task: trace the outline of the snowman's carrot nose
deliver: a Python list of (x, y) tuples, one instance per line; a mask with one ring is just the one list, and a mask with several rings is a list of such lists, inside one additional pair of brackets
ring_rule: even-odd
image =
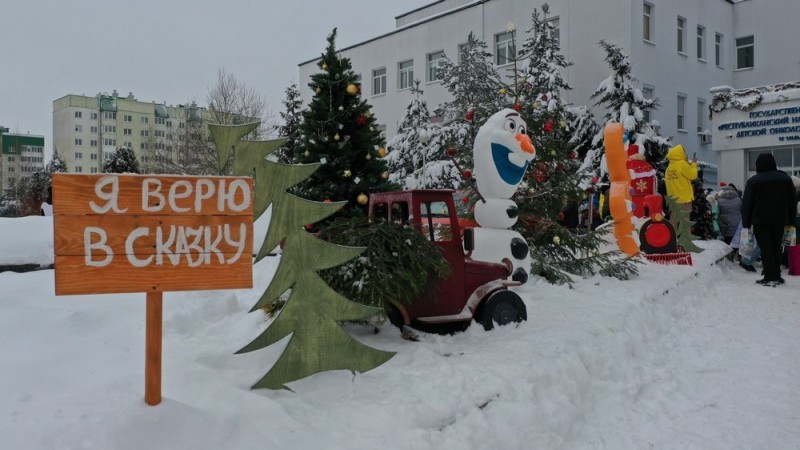
[(536, 151), (529, 136), (526, 134), (517, 134), (515, 138), (519, 143), (521, 148), (524, 152), (529, 153), (535, 155)]

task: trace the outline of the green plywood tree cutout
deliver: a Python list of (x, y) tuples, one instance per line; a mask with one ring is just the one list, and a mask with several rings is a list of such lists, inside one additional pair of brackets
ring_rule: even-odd
[(321, 164), (288, 165), (266, 160), (267, 156), (277, 150), (284, 140), (262, 141), (241, 141), (253, 124), (235, 126), (209, 125), (216, 144), (234, 153), (233, 173), (237, 175), (255, 177), (254, 213), (258, 218), (271, 204), (272, 214), (266, 238), (256, 258), (260, 260), (283, 240), (285, 244), (282, 258), (276, 273), (263, 295), (253, 307), (253, 311), (274, 302), (284, 293), (291, 289), (291, 293), (285, 306), (275, 320), (263, 333), (237, 353), (249, 352), (269, 346), (290, 335), (286, 349), (268, 373), (252, 387), (277, 389), (284, 388), (286, 383), (323, 371), (341, 369), (362, 372), (378, 366), (392, 357), (393, 353), (376, 350), (358, 342), (339, 327), (339, 321), (360, 320), (379, 313), (380, 309), (357, 304), (340, 295), (323, 282), (317, 272), (343, 263), (359, 255), (365, 249), (340, 246), (320, 240), (305, 231), (303, 225), (316, 222), (335, 213), (346, 202), (324, 203), (311, 201), (291, 195), (285, 191), (310, 176)]
[(701, 253), (703, 249), (695, 245), (692, 240), (700, 239), (691, 233), (691, 227), (695, 224), (690, 219), (688, 214), (683, 211), (680, 206), (671, 196), (667, 195), (665, 197), (671, 217), (670, 222), (675, 224), (677, 245), (683, 248), (684, 251), (697, 253)]

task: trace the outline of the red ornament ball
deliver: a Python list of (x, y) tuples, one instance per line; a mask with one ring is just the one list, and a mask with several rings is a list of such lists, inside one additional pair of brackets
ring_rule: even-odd
[(452, 147), (450, 147), (445, 150), (445, 155), (450, 158), (451, 158), (455, 157), (456, 153), (456, 149)]
[(595, 177), (592, 177), (591, 182), (594, 186), (595, 185), (598, 183), (599, 179), (597, 176), (593, 176)]
[(519, 111), (521, 107), (519, 103), (515, 103), (513, 107), (513, 108), (515, 111)]
[(464, 196), (461, 200), (462, 204), (467, 205), (469, 202), (470, 201), (468, 197)]
[(577, 156), (576, 152), (572, 151), (570, 151), (567, 155), (568, 159), (573, 160), (577, 158)]
[(470, 110), (466, 113), (465, 118), (466, 120), (471, 121), (474, 119), (474, 111), (472, 110)]
[(463, 172), (463, 176), (467, 179), (472, 179), (472, 174), (471, 170), (467, 169), (466, 168)]
[(365, 116), (363, 115), (359, 115), (357, 118), (357, 124), (362, 126), (365, 125), (367, 120)]
[(548, 100), (548, 96), (546, 94), (542, 94), (541, 99), (542, 101), (546, 101)]
[(546, 122), (543, 127), (544, 131), (548, 133), (552, 132), (553, 128), (553, 122), (552, 118), (549, 118)]

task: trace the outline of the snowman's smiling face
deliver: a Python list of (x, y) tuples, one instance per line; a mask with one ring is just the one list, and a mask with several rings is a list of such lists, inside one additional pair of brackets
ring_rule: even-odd
[(491, 157), (498, 174), (503, 181), (511, 186), (520, 183), (528, 166), (535, 155), (535, 149), (526, 133), (525, 124), (517, 112), (509, 112), (503, 120), (502, 129), (498, 129), (492, 136), (491, 145)]

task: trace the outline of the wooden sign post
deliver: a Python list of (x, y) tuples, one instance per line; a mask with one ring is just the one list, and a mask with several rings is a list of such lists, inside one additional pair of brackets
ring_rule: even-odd
[(206, 177), (99, 174), (87, 175), (54, 173), (52, 178), (54, 219), (55, 295), (146, 292), (146, 319), (145, 402), (151, 405), (160, 404), (161, 396), (162, 292), (169, 291), (252, 288), (253, 208), (253, 179), (245, 177)]

